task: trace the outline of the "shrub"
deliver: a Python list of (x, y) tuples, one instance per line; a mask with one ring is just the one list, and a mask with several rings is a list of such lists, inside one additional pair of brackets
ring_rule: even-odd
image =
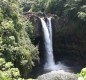
[(20, 73), (18, 69), (19, 68), (14, 68), (14, 64), (13, 66), (12, 62), (6, 62), (4, 58), (0, 58), (0, 80), (18, 80), (20, 77)]
[(86, 80), (86, 68), (83, 68), (79, 74), (78, 75), (78, 80)]

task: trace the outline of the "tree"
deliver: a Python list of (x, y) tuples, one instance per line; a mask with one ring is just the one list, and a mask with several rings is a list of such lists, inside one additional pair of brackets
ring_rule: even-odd
[(2, 53), (4, 58), (9, 62), (9, 61), (13, 63), (15, 67), (18, 67), (22, 76), (27, 77), (28, 72), (30, 72), (32, 67), (33, 65), (34, 67), (34, 60), (37, 60), (38, 58), (38, 51), (37, 47), (34, 46), (31, 42), (30, 37), (29, 37), (32, 31), (33, 27), (31, 24), (31, 22), (26, 18), (22, 15), (23, 11), (21, 7), (21, 5), (19, 1), (20, 0), (0, 0), (0, 15), (1, 13), (0, 18), (0, 53)]

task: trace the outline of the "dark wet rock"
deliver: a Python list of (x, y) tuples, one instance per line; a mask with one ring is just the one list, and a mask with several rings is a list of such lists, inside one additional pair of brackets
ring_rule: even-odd
[(42, 17), (44, 17), (46, 21), (46, 17), (52, 17), (52, 20), (55, 21), (54, 19), (58, 19), (58, 16), (53, 14), (48, 14), (44, 13), (32, 12), (34, 13), (26, 12), (28, 13), (24, 13), (24, 16), (28, 18), (32, 23), (33, 27), (34, 25), (33, 31), (33, 35), (32, 33), (33, 38), (37, 37), (42, 36), (42, 27), (40, 19)]

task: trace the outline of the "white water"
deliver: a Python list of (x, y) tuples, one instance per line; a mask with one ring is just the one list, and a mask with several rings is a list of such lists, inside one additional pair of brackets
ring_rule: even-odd
[[(42, 26), (44, 38), (44, 43), (46, 54), (45, 52), (46, 56), (46, 62), (44, 66), (44, 68), (50, 67), (54, 65), (55, 65), (54, 59), (53, 56), (52, 43), (52, 30), (51, 27), (52, 29), (51, 25), (47, 25), (48, 24), (49, 24), (51, 19), (49, 18), (48, 17), (49, 21), (48, 19), (49, 22), (46, 24), (46, 22), (42, 19), (44, 18), (41, 18)], [(50, 36), (50, 34), (51, 34), (51, 35)]]
[(42, 28), (43, 32), (44, 40), (45, 51), (46, 57), (45, 56), (46, 61), (44, 67), (44, 69), (51, 70), (59, 70), (66, 69), (68, 68), (59, 62), (56, 66), (54, 59), (53, 53), (52, 42), (52, 29), (51, 18), (47, 18), (48, 22), (47, 20), (47, 24), (44, 19), (45, 18), (40, 18), (42, 24)]

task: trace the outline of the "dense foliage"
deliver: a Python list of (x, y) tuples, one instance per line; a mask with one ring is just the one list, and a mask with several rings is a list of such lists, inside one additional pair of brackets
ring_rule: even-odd
[(21, 78), (20, 72), (18, 68), (14, 68), (14, 64), (13, 66), (12, 62), (6, 62), (4, 58), (0, 58), (0, 80), (33, 80), (31, 79), (27, 79)]
[[(84, 0), (35, 0), (37, 1), (31, 0), (32, 1), (36, 3), (37, 4), (32, 4), (31, 8), (30, 6), (31, 11), (35, 11), (39, 12), (37, 11), (41, 12), (39, 11), (48, 13), (57, 14), (59, 16), (65, 16), (71, 18), (75, 18), (73, 19), (77, 18), (81, 18), (79, 19), (86, 21), (86, 1)], [(26, 1), (31, 1), (29, 0), (28, 0)]]
[(19, 68), (14, 68), (13, 64), (11, 63), (13, 62), (6, 62), (4, 58), (0, 58), (0, 80), (15, 80), (13, 79), (18, 80), (22, 80), (22, 78), (20, 78), (20, 73), (18, 69)]
[(38, 55), (37, 57), (38, 52), (37, 47), (36, 47), (32, 44), (30, 39), (29, 37), (32, 32), (33, 27), (32, 26), (30, 21), (23, 17), (22, 13), (22, 9), (20, 3), (20, 1), (18, 0), (0, 0), (0, 54), (4, 57), (6, 61), (9, 61), (13, 63), (15, 67), (18, 67), (22, 75), (22, 76), (27, 77), (28, 71), (29, 73), (32, 67), (33, 65), (34, 67), (34, 62), (32, 62), (38, 58)]
[(86, 68), (83, 68), (79, 74), (78, 75), (78, 80), (86, 80)]

